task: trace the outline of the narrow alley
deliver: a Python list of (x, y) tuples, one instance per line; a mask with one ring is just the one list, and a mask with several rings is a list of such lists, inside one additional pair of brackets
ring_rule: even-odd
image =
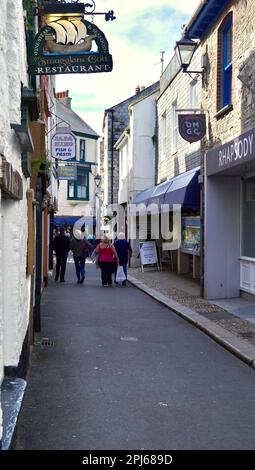
[(99, 272), (92, 263), (86, 265), (87, 275), (84, 285), (76, 285), (74, 267), (70, 259), (65, 284), (51, 281), (42, 302), (42, 331), (36, 338), (31, 359), (27, 388), (17, 428), (14, 449), (70, 450), (77, 449), (183, 449), (253, 449), (255, 430), (255, 378), (254, 371), (198, 330), (132, 286), (101, 288)]

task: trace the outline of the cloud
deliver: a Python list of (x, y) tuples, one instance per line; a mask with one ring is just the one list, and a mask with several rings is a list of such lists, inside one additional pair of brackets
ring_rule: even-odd
[[(112, 22), (105, 22), (103, 17), (95, 16), (95, 23), (104, 33), (109, 43), (109, 50), (113, 57), (113, 72), (107, 73), (57, 76), (57, 91), (70, 89), (70, 95), (73, 99), (72, 104), (74, 110), (96, 131), (101, 135), (104, 110), (124, 100), (135, 93), (136, 85), (148, 86), (160, 79), (161, 70), (160, 51), (165, 51), (165, 67), (174, 53), (173, 48), (176, 40), (180, 38), (183, 24), (187, 22), (200, 0), (159, 0), (155, 3), (155, 0), (101, 0), (96, 9), (102, 11), (114, 10), (117, 19)], [(91, 21), (90, 17), (86, 17), (87, 21)]]

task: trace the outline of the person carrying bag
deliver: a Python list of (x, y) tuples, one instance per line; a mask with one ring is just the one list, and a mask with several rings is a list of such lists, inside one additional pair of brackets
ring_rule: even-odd
[(102, 241), (98, 244), (96, 248), (96, 252), (98, 255), (98, 264), (101, 271), (101, 278), (103, 286), (108, 286), (112, 285), (112, 276), (114, 265), (114, 259), (119, 265), (119, 261), (117, 253), (108, 236), (105, 234)]

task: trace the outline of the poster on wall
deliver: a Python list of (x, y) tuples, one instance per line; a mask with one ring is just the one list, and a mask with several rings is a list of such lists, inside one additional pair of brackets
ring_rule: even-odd
[(181, 251), (187, 253), (198, 255), (200, 254), (200, 216), (188, 216), (186, 217), (182, 217), (182, 240)]
[(159, 270), (158, 256), (157, 253), (156, 245), (155, 241), (148, 241), (144, 242), (139, 242), (140, 255), (142, 272), (144, 272), (144, 265), (152, 265), (156, 264)]

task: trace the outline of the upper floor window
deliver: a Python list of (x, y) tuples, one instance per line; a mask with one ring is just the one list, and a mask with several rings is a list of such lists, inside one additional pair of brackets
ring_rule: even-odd
[(219, 110), (229, 105), (231, 105), (232, 101), (232, 63), (233, 41), (233, 18), (231, 12), (223, 21), (219, 29), (218, 36), (218, 84), (217, 88), (218, 92), (217, 101), (217, 109)]
[(86, 141), (82, 139), (80, 141), (80, 161), (85, 161), (86, 157)]
[(192, 82), (190, 84), (190, 108), (193, 109), (199, 109), (198, 89), (198, 84), (197, 80), (192, 80)]
[(78, 172), (77, 176), (77, 180), (72, 181), (68, 181), (68, 199), (79, 200), (89, 200), (89, 175), (88, 170), (82, 169), (84, 168), (78, 167), (77, 172)]
[(166, 156), (166, 149), (167, 133), (166, 112), (164, 112), (161, 117), (161, 156), (160, 154), (161, 160), (164, 160)]
[(177, 100), (175, 100), (172, 104), (172, 133), (171, 146), (171, 150), (172, 154), (176, 153), (177, 151), (177, 134), (178, 130), (177, 115)]

